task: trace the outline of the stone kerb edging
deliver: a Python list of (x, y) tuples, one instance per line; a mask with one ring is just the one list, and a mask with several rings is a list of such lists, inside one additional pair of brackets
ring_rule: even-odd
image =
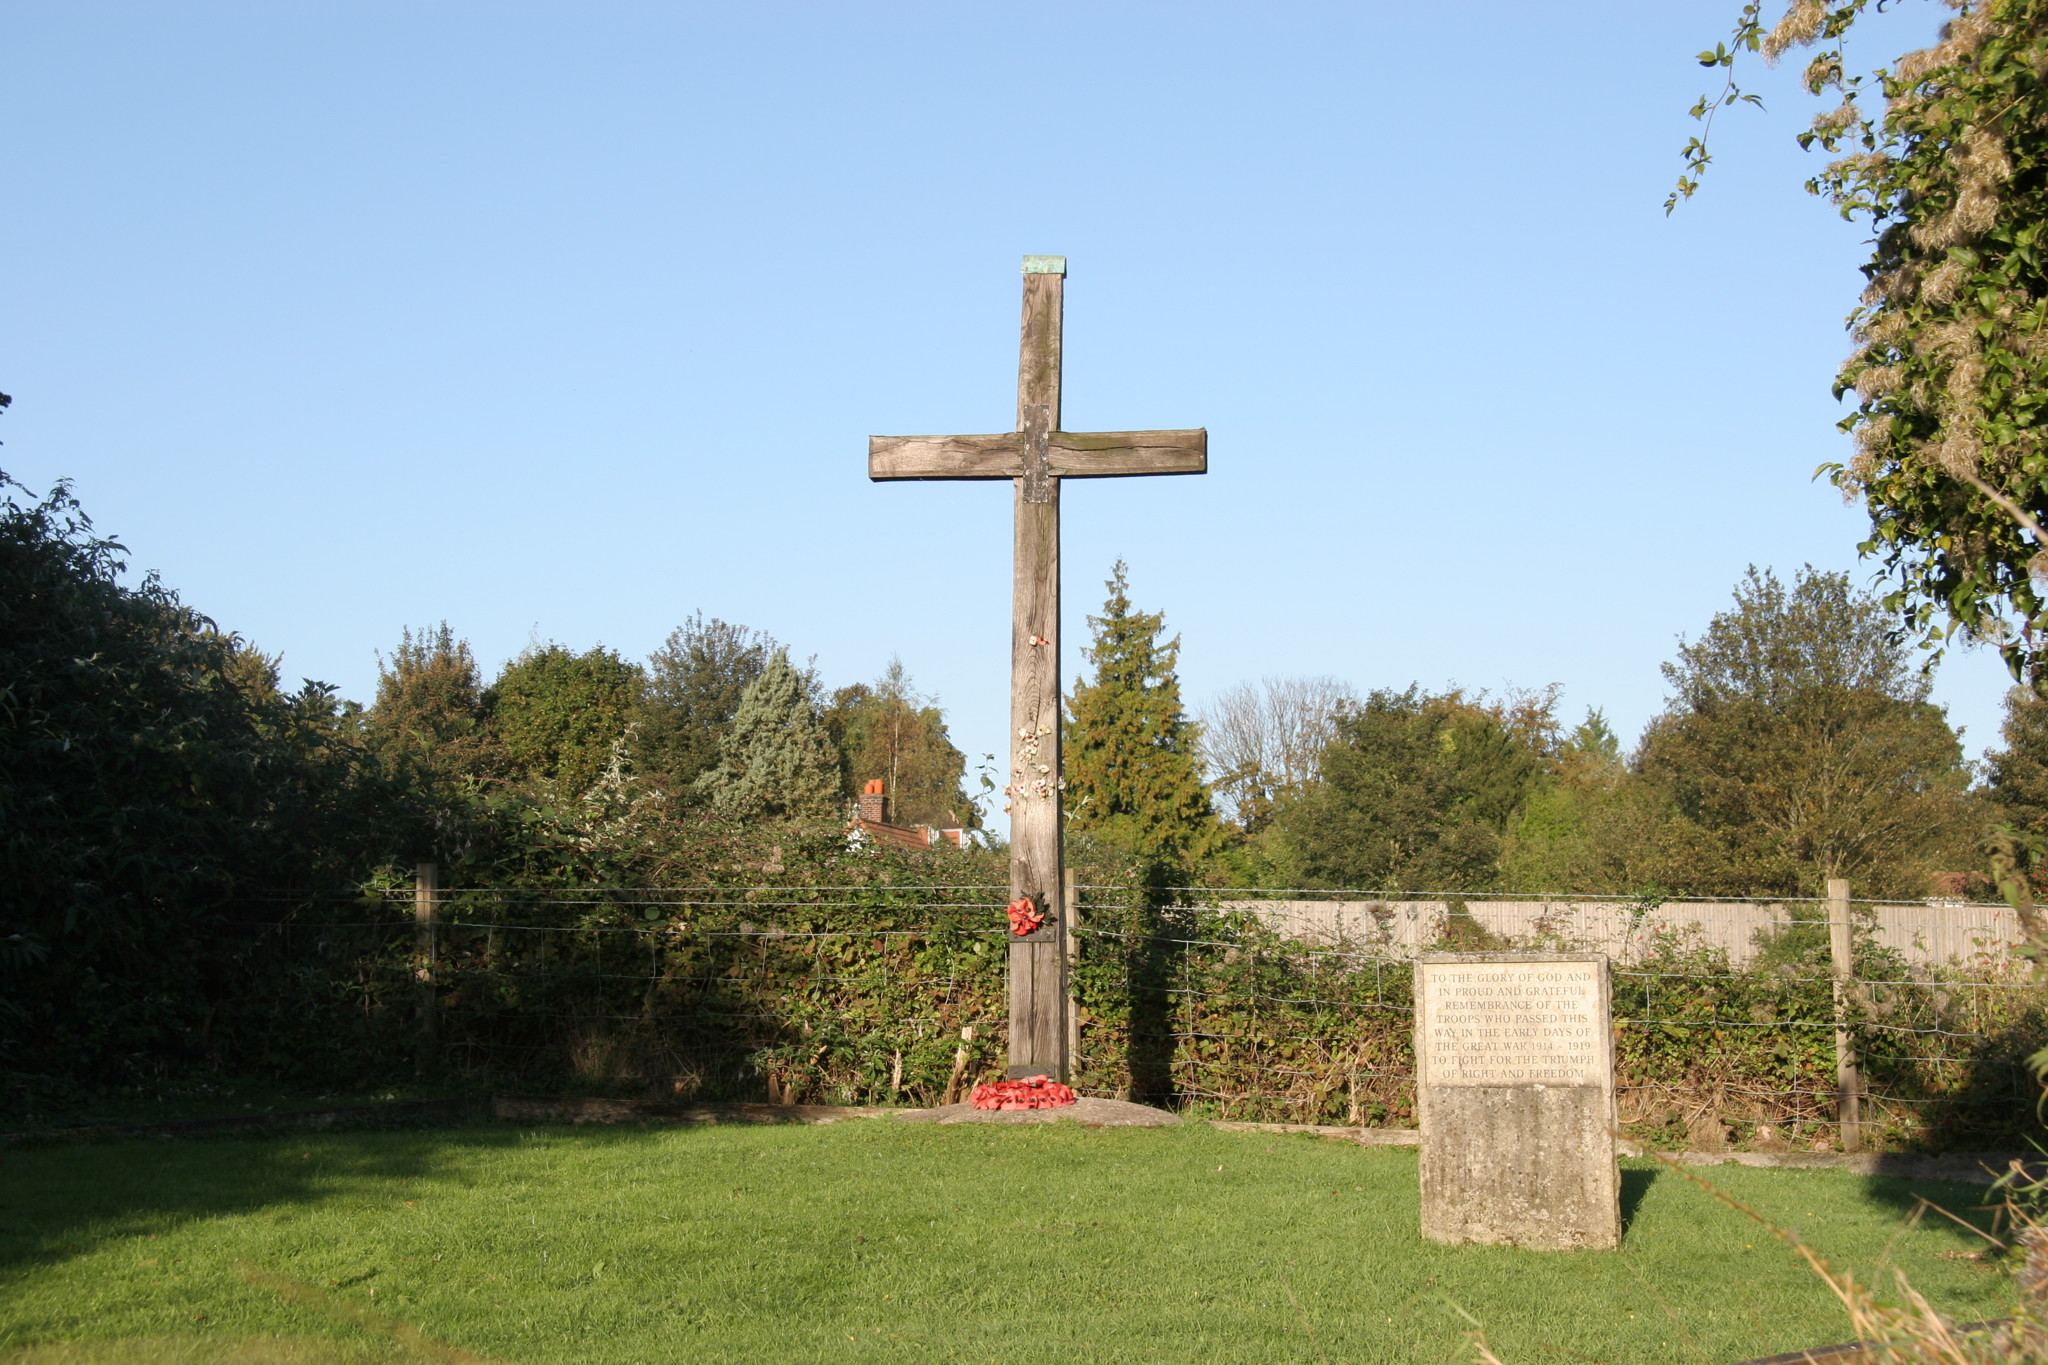
[(601, 1099), (550, 1099), (495, 1096), (491, 1101), (492, 1117), (516, 1121), (597, 1124), (644, 1122), (691, 1124), (728, 1122), (825, 1124), (852, 1119), (879, 1117), (907, 1111), (890, 1107), (728, 1102), (691, 1104), (666, 1104), (640, 1101)]
[(1864, 1176), (1918, 1180), (1934, 1180), (1989, 1185), (2001, 1177), (2018, 1162), (2033, 1179), (2045, 1174), (2041, 1163), (2016, 1154), (1980, 1153), (1921, 1154), (1903, 1153), (1780, 1153), (1733, 1151), (1660, 1154), (1642, 1152), (1625, 1143), (1617, 1146), (1621, 1155), (1640, 1156), (1659, 1155), (1682, 1164), (1700, 1166), (1729, 1164), (1778, 1169), (1840, 1169)]
[[(955, 1122), (964, 1105), (928, 1109), (862, 1106), (742, 1104), (665, 1105), (613, 1100), (530, 1100), (499, 1096), (491, 1102), (495, 1117), (529, 1121), (583, 1123), (654, 1122), (689, 1123), (745, 1122), (828, 1123), (850, 1119), (892, 1116), (907, 1121)], [(1693, 1167), (1729, 1164), (1778, 1169), (1837, 1169), (1867, 1176), (1989, 1184), (2023, 1157), (2015, 1153), (1908, 1154), (1716, 1151), (1653, 1154), (1624, 1139), (1617, 1143), (1617, 1154), (1628, 1157), (1658, 1156)], [(1417, 1146), (1420, 1132), (1413, 1129), (1208, 1120), (1211, 1127), (1228, 1131), (1315, 1135), (1375, 1147)], [(998, 1121), (1035, 1122), (1078, 1121), (1090, 1126), (1127, 1126), (1132, 1112), (1144, 1107), (1103, 1100), (1100, 1114), (1085, 1099), (1079, 1107), (1002, 1116)], [(2039, 1162), (2027, 1167), (2038, 1174)], [(1113, 1117), (1107, 1107), (1119, 1107)]]
[(980, 1111), (965, 1103), (931, 1108), (749, 1103), (710, 1103), (679, 1105), (607, 1099), (528, 1099), (500, 1096), (491, 1100), (493, 1117), (528, 1122), (705, 1124), (722, 1122), (827, 1124), (844, 1120), (887, 1117), (948, 1125), (963, 1122), (1010, 1124), (1073, 1121), (1092, 1127), (1165, 1126), (1182, 1122), (1177, 1114), (1123, 1101), (1085, 1097), (1069, 1107), (1028, 1111)]
[(1302, 1133), (1351, 1141), (1368, 1146), (1419, 1146), (1419, 1131), (1414, 1129), (1379, 1129), (1356, 1127), (1218, 1120), (1209, 1120), (1210, 1127), (1231, 1131), (1282, 1133)]
[[(1950, 1153), (1946, 1154), (1874, 1153), (1757, 1152), (1732, 1150), (1665, 1153), (1646, 1151), (1628, 1139), (1617, 1142), (1617, 1154), (1628, 1158), (1654, 1157), (1696, 1167), (1731, 1164), (1774, 1169), (1835, 1169), (1872, 1177), (1946, 1181), (1990, 1185), (2019, 1161), (2033, 1178), (2048, 1175), (2042, 1164), (2015, 1153)], [(1418, 1146), (1418, 1130), (1210, 1120), (1210, 1126), (1235, 1131), (1308, 1134), (1352, 1141), (1369, 1146)]]
[(930, 1109), (894, 1110), (895, 1119), (912, 1122), (933, 1122), (945, 1125), (962, 1123), (1037, 1124), (1070, 1121), (1089, 1127), (1161, 1127), (1181, 1124), (1183, 1120), (1176, 1114), (1149, 1106), (1112, 1099), (1082, 1096), (1072, 1104), (1053, 1108), (1008, 1111), (976, 1109), (971, 1103), (962, 1103)]
[[(895, 1116), (908, 1120), (934, 1120), (947, 1110), (881, 1106), (779, 1105), (760, 1103), (663, 1104), (609, 1099), (533, 1099), (498, 1095), (490, 1100), (489, 1113), (499, 1120), (573, 1123), (786, 1123), (825, 1124), (852, 1119)], [(106, 1141), (137, 1137), (201, 1137), (271, 1129), (371, 1126), (390, 1122), (455, 1123), (476, 1117), (479, 1106), (472, 1099), (390, 1102), (277, 1113), (96, 1126), (18, 1134), (0, 1134), (0, 1145)], [(1988, 1184), (2020, 1161), (2032, 1176), (2048, 1175), (2041, 1163), (2016, 1153), (1904, 1154), (1714, 1151), (1663, 1154), (1666, 1159), (1695, 1166), (1726, 1164), (1785, 1169), (1840, 1169), (1867, 1176)], [(1413, 1129), (1210, 1120), (1209, 1126), (1228, 1131), (1315, 1135), (1375, 1147), (1416, 1146), (1420, 1135)], [(1616, 1144), (1619, 1155), (1633, 1157), (1652, 1155), (1626, 1139)], [(1040, 1121), (1059, 1120), (1064, 1111), (1048, 1110)], [(1087, 1123), (1079, 1113), (1066, 1116)]]

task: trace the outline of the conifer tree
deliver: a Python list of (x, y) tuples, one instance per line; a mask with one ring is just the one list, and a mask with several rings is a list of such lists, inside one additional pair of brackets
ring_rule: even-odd
[(1093, 683), (1077, 679), (1070, 700), (1065, 739), (1065, 805), (1069, 827), (1126, 850), (1153, 867), (1185, 867), (1216, 849), (1221, 835), (1200, 770), (1199, 727), (1184, 712), (1176, 670), (1180, 638), (1163, 639), (1164, 614), (1134, 611), (1127, 593), (1127, 565), (1116, 562), (1103, 615), (1088, 618), (1093, 638), (1085, 653), (1095, 672)]
[(645, 696), (639, 712), (635, 749), (636, 767), (679, 795), (693, 796), (695, 780), (718, 764), (721, 740), (748, 685), (760, 675), (777, 643), (767, 634), (715, 618), (706, 619), (700, 610), (683, 623), (650, 658)]
[(823, 724), (807, 678), (790, 664), (786, 649), (776, 649), (758, 677), (747, 688), (721, 741), (719, 765), (699, 777), (695, 786), (717, 816), (739, 820), (797, 820), (829, 818), (839, 806), (841, 782), (839, 757)]

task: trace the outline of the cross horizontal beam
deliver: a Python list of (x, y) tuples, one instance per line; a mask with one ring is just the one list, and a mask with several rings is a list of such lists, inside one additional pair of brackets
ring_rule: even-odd
[[(1047, 473), (1063, 479), (1154, 475), (1206, 473), (1206, 430), (1087, 433), (1052, 431), (1047, 436)], [(1012, 479), (1026, 476), (1028, 469), (1026, 437), (1021, 433), (956, 436), (871, 436), (868, 473), (872, 481)]]

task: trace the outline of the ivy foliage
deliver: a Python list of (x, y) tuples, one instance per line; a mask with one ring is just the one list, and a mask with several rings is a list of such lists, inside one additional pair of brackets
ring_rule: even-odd
[[(1837, 397), (1853, 395), (1856, 406), (1841, 424), (1857, 440), (1854, 458), (1821, 469), (1870, 512), (1872, 532), (1861, 548), (1882, 563), (1893, 585), (1886, 604), (1926, 649), (1939, 650), (1958, 632), (1997, 644), (2016, 676), (2032, 678), (2044, 661), (2048, 563), (2048, 363), (2048, 0), (1945, 0), (1955, 12), (1935, 44), (1863, 73), (1847, 60), (1844, 39), (1871, 8), (1867, 0), (1797, 0), (1768, 28), (1756, 2), (1742, 9), (1731, 41), (1700, 55), (1701, 64), (1730, 73), (1723, 92), (1694, 106), (1694, 116), (1709, 124), (1717, 110), (1748, 99), (1733, 75), (1742, 52), (1773, 59), (1798, 46), (1812, 50), (1802, 83), (1835, 101), (1799, 139), (1835, 156), (1807, 187), (1874, 230), (1866, 290), (1848, 319), (1855, 346), (1834, 380)], [(1693, 193), (1710, 158), (1705, 129), (1685, 149), (1687, 169), (1666, 208)]]

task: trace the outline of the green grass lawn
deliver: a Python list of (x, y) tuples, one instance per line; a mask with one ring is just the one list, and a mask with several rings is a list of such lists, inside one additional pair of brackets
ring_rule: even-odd
[[(0, 1159), (0, 1360), (12, 1365), (125, 1361), (347, 1362), (986, 1361), (1414, 1362), (1462, 1359), (1469, 1313), (1509, 1362), (1726, 1362), (1844, 1338), (1846, 1321), (1828, 1290), (1781, 1244), (1674, 1173), (1633, 1165), (1625, 1176), (1630, 1224), (1621, 1253), (1546, 1253), (1432, 1246), (1419, 1241), (1414, 1151), (1184, 1126), (1160, 1130), (915, 1125), (875, 1119), (828, 1126), (362, 1132), (256, 1140), (149, 1141), (10, 1152)], [(1708, 1176), (1867, 1281), (1900, 1267), (1940, 1308), (1970, 1320), (2009, 1311), (2004, 1271), (1963, 1257), (1983, 1244), (1943, 1219), (1906, 1226), (1918, 1194), (1960, 1211), (1984, 1200), (1981, 1189), (1726, 1166)]]

